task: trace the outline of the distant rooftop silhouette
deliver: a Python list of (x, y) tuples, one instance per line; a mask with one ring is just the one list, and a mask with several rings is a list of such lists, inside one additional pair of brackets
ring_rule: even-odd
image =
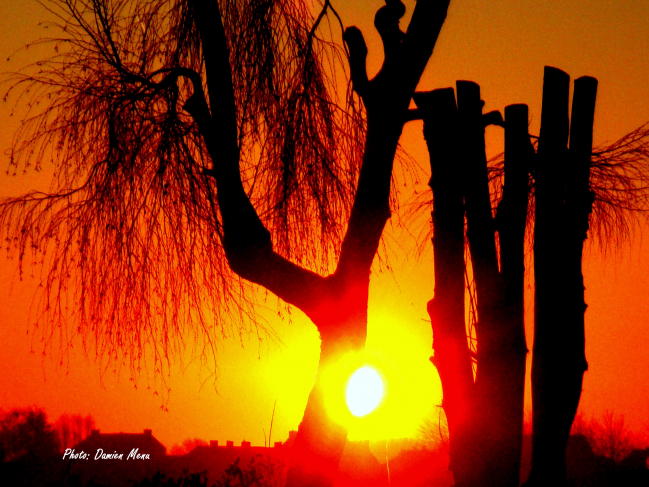
[(166, 455), (166, 449), (164, 445), (153, 436), (151, 429), (144, 429), (142, 433), (99, 433), (101, 431), (94, 429), (89, 436), (74, 446), (75, 452), (85, 451), (94, 455), (97, 449), (102, 449), (104, 453), (111, 454), (114, 452), (123, 453), (125, 457), (135, 448), (139, 449), (139, 453), (150, 454), (151, 458), (158, 457), (162, 457)]

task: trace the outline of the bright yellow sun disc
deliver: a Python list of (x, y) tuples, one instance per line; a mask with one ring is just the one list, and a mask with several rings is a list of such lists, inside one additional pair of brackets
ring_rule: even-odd
[(377, 407), (381, 401), (384, 392), (383, 383), (377, 371), (371, 367), (367, 366), (363, 366), (354, 372), (350, 378), (347, 386), (346, 395), (346, 402), (350, 411), (354, 416), (361, 417), (367, 415)]

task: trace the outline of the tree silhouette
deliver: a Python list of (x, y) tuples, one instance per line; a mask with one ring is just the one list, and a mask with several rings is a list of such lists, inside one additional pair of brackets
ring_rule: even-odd
[[(19, 90), (17, 102), (27, 106), (27, 114), (14, 140), (11, 161), (15, 171), (33, 165), (37, 171), (50, 160), (56, 169), (52, 192), (34, 193), (3, 203), (2, 225), (21, 261), (43, 263), (49, 270), (42, 310), (48, 315), (43, 324), (76, 321), (84, 335), (95, 339), (100, 353), (109, 355), (127, 349), (136, 368), (147, 351), (161, 369), (169, 352), (178, 351), (192, 331), (207, 346), (256, 322), (250, 285), (229, 269), (222, 240), (224, 232), (213, 180), (205, 174), (212, 164), (199, 127), (183, 107), (191, 97), (196, 83), (196, 98), (203, 96), (207, 76), (199, 30), (194, 20), (194, 5), (187, 1), (98, 2), (53, 0), (44, 3), (59, 20), (53, 26), (61, 36), (40, 41), (56, 51), (54, 56), (31, 65), (15, 75), (9, 94)], [(227, 1), (223, 5), (224, 44), (233, 65), (230, 87), (233, 116), (225, 125), (234, 139), (243, 185), (273, 237), (275, 249), (301, 264), (326, 272), (338, 249), (353, 197), (362, 150), (364, 125), (352, 106), (349, 113), (336, 95), (334, 75), (323, 69), (323, 64), (341, 62), (341, 52), (315, 35), (306, 3), (296, 3)], [(43, 262), (36, 252), (49, 252), (49, 261)], [(72, 317), (65, 307), (73, 303), (76, 312)], [(214, 96), (216, 105), (226, 96)]]
[(62, 414), (53, 425), (53, 429), (57, 434), (61, 452), (64, 452), (66, 448), (71, 448), (90, 435), (95, 426), (94, 418), (90, 415), (87, 416)]
[(527, 485), (566, 484), (565, 451), (572, 423), (580, 400), (583, 376), (587, 368), (585, 349), (584, 314), (586, 310), (582, 266), (583, 245), (586, 240), (593, 200), (589, 185), (597, 79), (585, 77), (576, 80), (571, 119), (569, 115), (568, 98), (570, 79), (567, 74), (555, 68), (545, 68), (543, 102), (537, 164), (535, 168), (535, 215), (534, 238), (535, 301), (534, 340), (532, 370), (533, 430), (533, 465)]
[(6, 412), (0, 410), (0, 478), (4, 484), (17, 486), (48, 485), (51, 481), (55, 463), (60, 460), (58, 438), (43, 409), (35, 407), (16, 408)]
[(55, 167), (54, 189), (48, 194), (33, 193), (4, 203), (0, 223), (22, 263), (28, 250), (47, 267), (43, 308), (53, 326), (74, 321), (77, 330), (94, 340), (99, 354), (114, 357), (119, 349), (127, 351), (137, 372), (148, 351), (158, 372), (195, 329), (208, 348), (227, 328), (227, 320), (250, 322), (254, 312), (246, 280), (261, 285), (309, 316), (321, 335), (321, 355), (315, 380), (296, 439), (287, 485), (332, 485), (346, 438), (346, 428), (329, 418), (324, 408), (322, 369), (342, 356), (364, 351), (367, 323), (367, 300), (370, 270), (385, 223), (390, 216), (389, 197), (393, 160), (412, 96), (444, 22), (449, 1), (417, 3), (405, 34), (398, 26), (406, 7), (398, 0), (389, 0), (376, 14), (375, 25), (383, 41), (384, 65), (371, 81), (365, 69), (367, 49), (360, 30), (351, 27), (344, 32), (354, 90), (362, 103), (352, 97), (344, 109), (336, 96), (336, 69), (345, 69), (340, 49), (320, 37), (319, 26), (333, 9), (327, 0), (313, 22), (306, 3), (283, 0), (190, 0), (164, 1), (50, 0), (44, 3), (58, 18), (60, 37), (53, 40), (56, 55), (17, 75), (15, 83), (32, 110), (18, 134), (12, 164), (28, 164), (52, 157)]
[(586, 419), (582, 413), (578, 413), (574, 420), (571, 433), (584, 435), (588, 441), (595, 454), (605, 456), (620, 464), (628, 455), (634, 449), (646, 448), (649, 438), (646, 434), (633, 432), (625, 424), (624, 415), (619, 415), (607, 410), (599, 419), (592, 418)]
[[(566, 483), (565, 453), (570, 427), (580, 398), (582, 377), (586, 367), (584, 352), (584, 291), (582, 267), (583, 246), (591, 219), (597, 236), (628, 237), (639, 215), (646, 213), (647, 138), (649, 134), (644, 126), (606, 148), (592, 150), (592, 131), (597, 81), (587, 76), (576, 80), (571, 123), (568, 118), (568, 75), (554, 68), (545, 68), (542, 124), (537, 153), (528, 133), (528, 111), (525, 105), (506, 106), (504, 122), (496, 111), (483, 116), (478, 85), (464, 81), (457, 82), (457, 104), (453, 88), (415, 94), (415, 99), (424, 119), (424, 133), (430, 154), (432, 175), (430, 184), (433, 195), (433, 247), (435, 271), (435, 295), (428, 305), (433, 331), (433, 361), (441, 377), (450, 441), (450, 463), (457, 485), (519, 485), (522, 434), (525, 366), (524, 303), (525, 237), (534, 234), (535, 285), (535, 335), (532, 373), (534, 420), (533, 469), (527, 485), (561, 485)], [(485, 154), (484, 127), (492, 122), (505, 127), (505, 153), (488, 162)], [(468, 310), (470, 330), (465, 329), (465, 294), (468, 290), (472, 307)], [(465, 259), (465, 240), (469, 249)]]
[(42, 463), (58, 455), (58, 439), (51, 426), (47, 421), (47, 417), (43, 409), (37, 408), (18, 408), (0, 414), (0, 462), (8, 462), (23, 461), (29, 464)]
[[(433, 363), (439, 371), (450, 438), (450, 466), (457, 485), (518, 485), (521, 453), (526, 345), (524, 331), (524, 246), (529, 186), (528, 175), (534, 153), (527, 130), (527, 105), (512, 105), (505, 109), (505, 187), (493, 219), (484, 136), (484, 126), (494, 122), (503, 125), (502, 115), (495, 113), (483, 115), (479, 85), (460, 80), (457, 84), (457, 102), (452, 88), (416, 94), (415, 100), (423, 115), (424, 133), (430, 154), (432, 176), (430, 184), (433, 194), (433, 243), (435, 274), (435, 296), (427, 305), (433, 330)], [(478, 319), (474, 324), (477, 348), (468, 346), (465, 322), (465, 281), (468, 274), (465, 262), (465, 212), (467, 236)], [(495, 230), (500, 238), (497, 246)]]
[(183, 455), (189, 453), (198, 446), (208, 446), (208, 443), (206, 441), (199, 438), (185, 438), (182, 442), (178, 444), (174, 444), (170, 452), (171, 455)]

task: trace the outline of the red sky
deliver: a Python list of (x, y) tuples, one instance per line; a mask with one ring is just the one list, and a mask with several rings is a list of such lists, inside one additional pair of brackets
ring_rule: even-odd
[[(215, 382), (212, 369), (191, 358), (191, 350), (173, 367), (166, 413), (160, 410), (162, 399), (147, 388), (146, 376), (134, 388), (126, 369), (117, 375), (81, 353), (80, 343), (71, 354), (69, 362), (59, 366), (54, 353), (42, 358), (42, 344), (33, 340), (28, 311), (36, 282), (28, 277), (19, 283), (14, 262), (3, 260), (0, 265), (0, 341), (4, 346), (0, 361), (4, 376), (0, 384), (0, 407), (7, 408), (37, 404), (46, 408), (52, 420), (63, 412), (93, 415), (102, 431), (137, 431), (148, 427), (167, 447), (187, 437), (239, 441), (245, 439), (262, 445), (269, 428), (274, 400), (278, 400), (272, 439), (281, 440), (299, 424), (317, 362), (318, 340), (314, 326), (296, 310), (291, 321), (278, 319), (273, 296), (268, 299), (266, 316), (282, 342), (265, 341), (259, 346), (256, 336), (228, 339), (221, 345)], [(552, 65), (567, 71), (573, 79), (588, 74), (600, 80), (595, 125), (595, 144), (612, 141), (649, 120), (649, 3), (642, 0), (613, 2), (605, 0), (454, 0), (440, 39), (420, 85), (420, 90), (451, 86), (460, 78), (479, 82), (487, 112), (516, 102), (530, 105), (531, 134), (539, 134), (543, 65)], [(607, 409), (624, 414), (632, 428), (649, 427), (649, 353), (647, 347), (649, 304), (649, 260), (644, 237), (649, 236), (646, 227), (637, 231), (633, 244), (603, 257), (599, 248), (591, 244), (585, 260), (587, 357), (590, 367), (585, 377), (582, 409), (589, 415), (599, 416)], [(381, 421), (382, 434), (395, 437), (416, 433), (418, 419), (434, 413), (440, 397), (438, 378), (429, 361), (431, 337), (425, 306), (433, 291), (430, 248), (418, 259), (414, 253), (415, 241), (406, 235), (394, 216), (386, 231), (393, 273), (374, 271), (370, 289), (368, 355), (384, 369), (394, 402)], [(35, 2), (1, 2), (0, 7), (0, 71), (14, 70), (30, 59), (30, 51), (5, 61), (17, 48), (42, 35), (37, 24), (48, 17)], [(357, 25), (364, 31), (370, 50), (370, 71), (377, 69), (381, 58), (380, 43), (371, 23), (381, 1), (334, 1), (346, 25)], [(8, 177), (0, 172), (0, 197), (47, 186), (47, 173)], [(427, 160), (419, 122), (408, 125), (401, 142), (425, 169)], [(8, 149), (15, 124), (6, 103), (0, 106), (0, 151)], [(403, 208), (414, 190), (425, 191), (428, 175), (421, 173), (418, 185), (399, 186)], [(502, 151), (502, 137), (497, 128), (487, 130), (489, 152)], [(359, 425), (351, 437), (367, 437), (367, 427)], [(7, 158), (1, 154), (0, 167), (7, 167)], [(528, 345), (531, 349), (531, 328), (528, 322)], [(525, 303), (531, 311), (531, 293)], [(415, 2), (407, 2), (410, 11)]]

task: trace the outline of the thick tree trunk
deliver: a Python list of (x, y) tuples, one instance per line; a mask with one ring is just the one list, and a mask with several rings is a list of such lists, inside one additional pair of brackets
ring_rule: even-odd
[[(525, 364), (526, 349), (523, 317), (524, 240), (528, 194), (528, 170), (533, 151), (527, 131), (527, 106), (508, 107), (506, 182), (503, 200), (499, 208), (498, 227), (501, 237), (502, 273), (498, 270), (484, 146), (484, 120), (478, 86), (468, 82), (458, 82), (458, 96), (462, 101), (459, 118), (452, 89), (416, 94), (415, 99), (424, 120), (424, 133), (429, 149), (432, 173), (435, 281), (435, 297), (427, 305), (433, 328), (434, 352), (433, 362), (439, 370), (444, 396), (443, 405), (448, 419), (450, 438), (450, 466), (457, 486), (518, 486), (522, 437)], [(474, 384), (466, 335), (464, 305), (464, 242), (463, 193), (467, 211), (469, 242), (478, 292), (478, 353), (477, 376)], [(455, 163), (459, 146), (464, 165)]]
[(526, 105), (512, 105), (505, 108), (505, 177), (502, 200), (499, 205), (496, 220), (496, 228), (499, 234), (500, 250), (502, 298), (497, 352), (495, 356), (495, 375), (491, 392), (495, 407), (493, 419), (496, 448), (491, 449), (499, 452), (495, 461), (494, 485), (513, 487), (519, 486), (524, 414), (524, 393), (527, 347), (525, 337), (524, 314), (524, 247), (529, 189), (529, 171), (535, 153), (528, 133), (528, 109)]
[(428, 312), (431, 319), (434, 355), (431, 360), (439, 372), (443, 390), (443, 406), (448, 424), (450, 440), (450, 460), (449, 469), (453, 472), (456, 485), (470, 485), (476, 478), (474, 454), (474, 425), (472, 412), (474, 387), (471, 360), (467, 342), (464, 303), (464, 209), (462, 193), (462, 173), (456, 152), (458, 128), (457, 111), (453, 88), (447, 88), (424, 93), (417, 93), (414, 99), (423, 116), (425, 137), (430, 155), (431, 175), (430, 186), (433, 192), (433, 254), (435, 274), (434, 298), (428, 303)]
[(585, 355), (585, 312), (587, 307), (584, 295), (585, 290), (582, 267), (583, 247), (589, 227), (589, 220), (594, 196), (589, 185), (593, 136), (593, 125), (598, 81), (591, 77), (582, 77), (575, 80), (573, 97), (569, 157), (570, 163), (567, 176), (565, 209), (566, 219), (565, 280), (567, 329), (566, 334), (574, 377), (571, 411), (569, 415), (571, 425), (580, 399), (583, 376), (588, 367)]
[[(345, 319), (337, 323), (329, 322), (326, 327), (334, 326), (341, 332), (337, 335), (322, 335), (321, 352), (315, 379), (298, 432), (292, 451), (290, 468), (288, 472), (286, 486), (331, 487), (334, 483), (347, 437), (347, 427), (333, 420), (326, 408), (326, 394), (332, 392), (326, 390), (326, 381), (322, 380), (328, 368), (347, 355), (357, 360), (360, 367), (366, 338), (366, 322), (367, 300), (356, 299), (357, 310), (362, 316), (357, 317), (355, 326), (350, 326), (350, 322)], [(341, 304), (331, 303), (334, 308)]]
[(587, 366), (584, 350), (584, 290), (581, 264), (583, 244), (587, 231), (592, 199), (589, 189), (589, 176), (592, 145), (592, 130), (597, 82), (592, 78), (580, 78), (575, 84), (570, 142), (571, 148), (568, 154), (568, 102), (569, 78), (567, 74), (554, 68), (546, 67), (543, 94), (543, 104), (539, 145), (539, 163), (536, 169), (535, 278), (535, 333), (532, 372), (533, 414), (533, 466), (527, 486), (566, 485), (565, 448), (580, 398), (583, 376)]
[[(292, 451), (291, 463), (287, 477), (287, 487), (331, 487), (335, 480), (339, 462), (347, 439), (347, 426), (332, 419), (324, 404), (326, 392), (322, 378), (328, 367), (347, 355), (360, 362), (356, 365), (361, 366), (367, 331), (367, 309), (370, 267), (378, 246), (382, 229), (390, 215), (388, 202), (390, 174), (401, 128), (393, 126), (391, 133), (376, 130), (369, 124), (364, 164), (359, 181), (359, 192), (354, 205), (337, 270), (333, 275), (326, 278), (325, 293), (319, 296), (315, 308), (306, 311), (318, 328), (321, 338), (321, 353), (315, 379)], [(364, 197), (361, 188), (371, 187), (377, 190)]]
[(566, 485), (565, 450), (568, 436), (564, 411), (566, 386), (564, 378), (565, 370), (564, 358), (566, 353), (564, 335), (565, 312), (562, 247), (564, 224), (562, 213), (565, 194), (565, 171), (569, 126), (568, 106), (569, 86), (569, 75), (555, 68), (546, 67), (544, 75), (541, 124), (538, 152), (538, 161), (535, 171), (535, 226), (534, 249), (535, 291), (535, 318), (532, 372), (533, 436), (532, 470), (527, 485)]
[(498, 335), (501, 319), (502, 285), (499, 273), (495, 239), (495, 232), (489, 192), (482, 109), (484, 104), (480, 96), (480, 86), (470, 81), (457, 81), (457, 91), (459, 122), (459, 147), (464, 176), (464, 196), (467, 224), (467, 232), (473, 275), (476, 287), (477, 322), (475, 326), (477, 342), (477, 361), (474, 402), (472, 406), (474, 419), (474, 462), (479, 473), (479, 483), (488, 484), (495, 473), (497, 459), (493, 447), (498, 426), (494, 420), (497, 407), (492, 389), (498, 385)]
[[(476, 284), (478, 319), (476, 334), (478, 342), (478, 358), (476, 378), (476, 401), (474, 406), (476, 421), (476, 462), (481, 470), (480, 485), (517, 487), (519, 476), (523, 415), (524, 383), (526, 349), (523, 316), (523, 287), (524, 269), (523, 252), (528, 190), (527, 174), (531, 149), (527, 129), (527, 110), (510, 106), (506, 132), (506, 181), (497, 221), (493, 220), (490, 200), (484, 137), (485, 122), (482, 112), (479, 85), (464, 81), (458, 83), (458, 107), (460, 115), (463, 153), (466, 170), (465, 201), (467, 217), (467, 232), (474, 277)], [(500, 235), (501, 267), (499, 271), (494, 231), (498, 229)]]

